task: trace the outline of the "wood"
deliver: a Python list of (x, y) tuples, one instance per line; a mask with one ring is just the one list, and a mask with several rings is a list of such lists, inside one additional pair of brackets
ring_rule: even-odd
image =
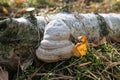
[[(74, 45), (74, 41), (73, 39), (77, 39), (78, 36), (83, 36), (83, 35), (87, 36), (87, 37), (90, 43), (91, 42), (97, 44), (103, 37), (107, 37), (110, 38), (115, 39), (115, 41), (119, 42), (119, 40), (116, 40), (120, 38), (120, 14), (116, 14), (112, 13), (108, 14), (96, 14), (92, 13), (84, 14), (73, 14), (61, 13), (57, 13), (59, 14), (55, 14), (43, 16), (32, 16), (25, 18), (23, 17), (19, 18), (15, 18), (9, 19), (2, 21), (0, 21), (0, 41), (2, 44), (7, 42), (8, 40), (8, 43), (18, 44), (22, 41), (24, 43), (29, 44), (29, 46), (34, 46), (35, 50), (37, 47), (36, 53), (37, 58), (46, 62), (55, 62), (60, 60), (69, 59), (72, 55), (71, 51)], [(17, 41), (10, 41), (14, 39), (18, 38)], [(25, 35), (24, 38), (20, 38), (24, 36), (21, 35)], [(73, 38), (71, 41), (71, 35)], [(8, 36), (10, 36), (11, 35), (10, 39)], [(15, 36), (12, 35), (14, 34)], [(63, 43), (58, 43), (61, 42)], [(18, 33), (19, 31), (19, 35)]]

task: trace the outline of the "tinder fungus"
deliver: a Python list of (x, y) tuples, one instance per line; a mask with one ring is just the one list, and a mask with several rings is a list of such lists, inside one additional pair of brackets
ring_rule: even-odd
[(44, 36), (42, 42), (41, 40), (41, 45), (39, 47), (36, 51), (36, 55), (38, 58), (39, 59), (46, 62), (56, 62), (60, 60), (64, 60), (70, 58), (72, 55), (71, 51), (74, 45), (71, 41), (69, 41), (70, 34), (70, 30), (68, 26), (67, 28), (67, 25), (61, 20), (54, 20), (50, 22), (45, 28)]

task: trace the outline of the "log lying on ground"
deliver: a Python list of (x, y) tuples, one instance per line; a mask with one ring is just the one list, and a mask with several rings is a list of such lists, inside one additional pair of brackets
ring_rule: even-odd
[[(73, 14), (61, 13), (57, 13), (59, 14), (55, 14), (43, 16), (38, 16), (26, 18), (22, 17), (23, 18), (14, 19), (16, 18), (6, 20), (0, 22), (0, 41), (2, 44), (7, 41), (9, 42), (18, 40), (18, 43), (16, 44), (20, 44), (20, 41), (22, 41), (23, 46), (25, 43), (29, 45), (29, 44), (34, 45), (38, 45), (34, 47), (36, 50), (36, 56), (39, 57), (37, 58), (46, 62), (55, 62), (61, 60), (67, 59), (71, 57), (72, 55), (71, 51), (74, 45), (73, 43), (78, 36), (86, 35), (89, 41), (96, 43), (102, 39), (104, 37), (108, 37), (116, 40), (116, 38), (119, 43), (120, 39), (120, 15), (111, 13), (112, 14), (95, 14), (91, 13), (87, 14)], [(15, 36), (12, 35), (14, 34)]]

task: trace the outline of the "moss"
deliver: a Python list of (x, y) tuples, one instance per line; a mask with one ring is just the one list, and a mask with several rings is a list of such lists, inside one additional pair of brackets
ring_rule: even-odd
[(4, 51), (10, 54), (11, 54), (11, 51), (19, 56), (19, 57), (24, 58), (29, 55), (31, 54), (29, 53), (34, 53), (35, 50), (39, 45), (41, 38), (43, 35), (43, 30), (41, 30), (37, 27), (36, 23), (37, 24), (36, 20), (32, 18), (28, 19), (33, 21), (30, 22), (34, 23), (34, 24), (30, 26), (31, 25), (20, 24), (17, 22), (13, 20), (9, 20), (6, 24), (8, 24), (4, 26), (7, 26), (2, 28), (1, 26), (0, 35), (0, 45), (2, 48), (1, 47), (0, 51)]

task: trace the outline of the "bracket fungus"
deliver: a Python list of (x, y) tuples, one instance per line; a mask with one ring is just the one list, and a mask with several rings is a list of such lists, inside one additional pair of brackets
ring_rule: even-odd
[(42, 42), (41, 40), (41, 45), (39, 47), (36, 52), (36, 54), (38, 58), (38, 59), (42, 60), (46, 62), (55, 62), (61, 60), (70, 58), (72, 55), (71, 51), (74, 45), (73, 44), (70, 40), (69, 42), (70, 32), (70, 30), (62, 20), (54, 20), (50, 22), (45, 28), (44, 36)]

